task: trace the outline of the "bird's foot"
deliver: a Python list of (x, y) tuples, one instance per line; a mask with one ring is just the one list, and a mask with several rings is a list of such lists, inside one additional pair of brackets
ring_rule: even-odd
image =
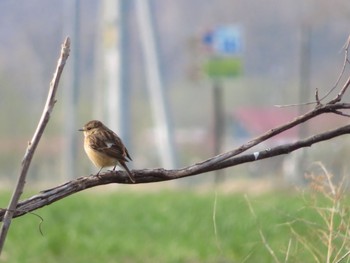
[(98, 179), (102, 179), (102, 175), (101, 177), (100, 172), (99, 172), (96, 174), (95, 175)]

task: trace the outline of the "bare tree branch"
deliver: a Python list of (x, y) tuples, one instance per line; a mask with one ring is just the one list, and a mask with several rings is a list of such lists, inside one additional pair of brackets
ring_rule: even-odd
[(350, 84), (350, 77), (349, 77), (344, 85), (341, 90), (334, 99), (329, 102), (329, 103), (333, 103), (340, 102), (343, 96), (348, 88)]
[(0, 255), (1, 253), (6, 239), (7, 233), (9, 228), (19, 200), (24, 188), (27, 174), (33, 156), (41, 137), (50, 118), (50, 116), (56, 101), (55, 97), (59, 82), (64, 66), (69, 55), (70, 49), (70, 39), (67, 37), (62, 46), (61, 52), (53, 78), (50, 84), (50, 87), (47, 99), (42, 115), (32, 139), (29, 143), (25, 154), (22, 162), (22, 166), (20, 174), (15, 188), (11, 199), (2, 221), (2, 225), (0, 233)]
[[(234, 150), (209, 159), (203, 162), (179, 169), (171, 170), (161, 169), (163, 168), (136, 170), (132, 171), (136, 181), (135, 184), (158, 182), (172, 180), (186, 177), (217, 170), (235, 166), (240, 164), (255, 161), (289, 153), (304, 147), (309, 147), (316, 143), (327, 140), (346, 134), (350, 134), (350, 124), (342, 127), (315, 135), (292, 143), (282, 145), (256, 152), (234, 157), (237, 154), (248, 149), (245, 145), (240, 146)], [(18, 217), (59, 200), (63, 198), (86, 189), (98, 186), (112, 183), (127, 184), (133, 184), (125, 172), (119, 171), (108, 171), (97, 176), (95, 175), (81, 177), (51, 189), (45, 190), (38, 194), (28, 199), (18, 203), (14, 217)], [(350, 104), (343, 104), (324, 105), (322, 109), (315, 110), (313, 114), (305, 114), (303, 118), (299, 117), (293, 121), (294, 126), (302, 120), (316, 116), (334, 109), (350, 109)], [(281, 132), (282, 128), (276, 128), (246, 144), (255, 145), (263, 141), (268, 137), (273, 137), (277, 131)], [(6, 209), (0, 209), (0, 221), (1, 221)], [(291, 126), (291, 124), (286, 124), (287, 126)]]

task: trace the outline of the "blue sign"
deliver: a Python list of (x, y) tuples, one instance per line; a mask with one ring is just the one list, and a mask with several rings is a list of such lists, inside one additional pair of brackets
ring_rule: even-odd
[(242, 39), (242, 35), (240, 27), (236, 26), (221, 26), (213, 30), (208, 32), (203, 36), (202, 40), (205, 45), (210, 47), (214, 52), (220, 55), (227, 55), (231, 56), (240, 55), (243, 51)]
[(237, 55), (241, 53), (242, 52), (241, 33), (238, 27), (228, 26), (226, 27), (219, 27), (215, 32), (214, 42), (213, 45), (215, 51), (222, 54), (233, 55)]

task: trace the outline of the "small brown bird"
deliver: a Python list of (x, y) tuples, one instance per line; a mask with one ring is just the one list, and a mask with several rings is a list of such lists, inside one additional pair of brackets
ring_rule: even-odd
[(135, 179), (125, 163), (132, 160), (126, 148), (120, 138), (113, 131), (108, 128), (101, 122), (96, 120), (92, 120), (85, 124), (83, 128), (78, 130), (84, 132), (84, 149), (87, 155), (94, 165), (100, 169), (97, 175), (99, 175), (100, 171), (105, 167), (114, 166), (113, 172), (118, 164), (123, 167), (126, 171), (131, 181), (135, 184)]

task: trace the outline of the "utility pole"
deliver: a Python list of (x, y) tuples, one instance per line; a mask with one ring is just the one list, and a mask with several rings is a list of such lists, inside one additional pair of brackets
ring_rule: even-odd
[[(223, 88), (222, 83), (219, 79), (215, 79), (213, 83), (213, 104), (214, 126), (214, 133), (213, 131), (214, 136), (213, 140), (214, 146), (214, 156), (218, 155), (222, 152), (222, 148), (224, 133), (225, 125), (224, 116), (223, 93)], [(215, 181), (214, 179), (215, 184), (219, 184), (224, 181), (224, 174), (223, 170), (218, 170), (216, 171), (215, 172)]]
[(158, 51), (155, 35), (153, 28), (150, 6), (148, 0), (136, 0), (136, 7), (139, 26), (141, 36), (140, 36), (144, 57), (145, 68), (146, 72), (147, 86), (149, 90), (151, 101), (151, 108), (156, 126), (156, 130), (157, 146), (163, 167), (170, 168), (175, 168), (175, 158), (173, 137), (170, 125), (168, 109), (161, 77), (157, 49)]
[(79, 78), (80, 68), (80, 58), (79, 54), (80, 38), (80, 11), (80, 0), (64, 0), (64, 35), (70, 35), (72, 40), (71, 49), (71, 57), (70, 59), (71, 63), (67, 65), (68, 69), (67, 73), (65, 89), (63, 90), (64, 116), (64, 133), (63, 172), (65, 179), (71, 179), (76, 177), (77, 135), (78, 137), (77, 131), (78, 127), (76, 125), (76, 108), (78, 100), (78, 93), (80, 82)]
[(106, 118), (107, 125), (119, 135), (127, 145), (128, 144), (129, 124), (128, 120), (129, 118), (129, 92), (126, 83), (125, 72), (125, 68), (126, 59), (124, 59), (125, 53), (124, 46), (125, 40), (125, 12), (128, 1), (122, 0), (103, 0), (101, 12), (102, 20), (101, 28), (102, 36), (102, 46), (99, 51), (102, 51), (102, 62), (99, 63), (103, 69), (98, 81), (99, 83), (96, 88), (96, 99), (100, 101), (95, 107), (103, 107), (105, 104), (103, 111), (96, 109), (94, 110), (96, 115), (103, 120)]
[[(298, 111), (299, 111), (298, 115), (304, 114), (304, 108), (301, 104), (308, 100), (310, 96), (310, 80), (311, 58), (311, 40), (310, 33), (311, 31), (310, 26), (307, 22), (301, 23), (300, 50), (300, 64), (299, 66), (300, 70), (299, 77), (300, 75), (299, 86), (299, 101), (300, 105)], [(299, 182), (303, 180), (303, 176), (306, 170), (306, 165), (307, 153), (306, 149), (301, 149), (300, 154), (298, 158), (296, 167), (298, 167), (297, 176), (299, 176), (295, 179)], [(308, 134), (309, 128), (307, 123), (299, 125), (299, 139), (305, 138)]]
[(106, 123), (108, 127), (117, 133), (130, 151), (130, 134), (129, 91), (126, 79), (126, 73), (128, 68), (127, 61), (126, 30), (126, 18), (130, 1), (126, 0), (101, 0), (98, 5), (98, 28), (96, 34), (96, 38), (94, 72), (94, 82), (92, 104), (92, 119), (100, 120)]

